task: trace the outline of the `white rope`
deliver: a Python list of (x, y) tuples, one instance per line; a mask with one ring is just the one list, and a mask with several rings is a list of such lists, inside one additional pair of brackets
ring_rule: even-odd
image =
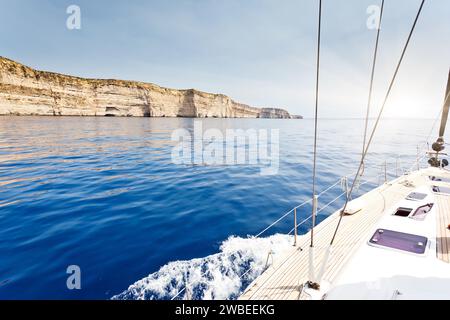
[(291, 235), (292, 233), (295, 229), (297, 227), (297, 228), (307, 222), (312, 216), (313, 215), (309, 215), (308, 217), (303, 220), (298, 224), (297, 225), (296, 227), (292, 228), (289, 232), (288, 235)]
[[(312, 199), (308, 199), (310, 200), (305, 201), (299, 205), (291, 209), (279, 218), (273, 222), (267, 227), (256, 235), (255, 237), (257, 238), (275, 225), (285, 218), (296, 209), (297, 209), (304, 206), (305, 205), (312, 202)], [(337, 182), (330, 186), (319, 194), (317, 197), (320, 197), (326, 193), (337, 185), (341, 182), (341, 179), (340, 178)]]
[(344, 192), (342, 193), (334, 199), (327, 203), (327, 204), (317, 211), (317, 215), (318, 214), (322, 211), (324, 210), (340, 198), (346, 194), (346, 192)]
[(175, 300), (179, 295), (185, 291), (186, 287), (183, 287), (175, 296), (171, 298), (171, 300)]
[(286, 217), (296, 209), (297, 209), (303, 206), (312, 201), (312, 199), (306, 201), (294, 208), (293, 208), (287, 212), (282, 216), (267, 227), (255, 236), (257, 238), (265, 232), (271, 228)]
[(316, 196), (319, 197), (320, 197), (331, 189), (333, 188), (340, 183), (341, 183), (342, 179), (339, 179), (338, 181), (323, 191)]

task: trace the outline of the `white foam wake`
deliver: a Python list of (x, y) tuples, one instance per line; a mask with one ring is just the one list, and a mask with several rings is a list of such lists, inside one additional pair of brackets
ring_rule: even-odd
[(275, 257), (287, 249), (292, 245), (292, 236), (278, 234), (265, 238), (243, 238), (232, 236), (222, 243), (219, 253), (205, 257), (184, 261), (177, 261), (168, 263), (155, 272), (131, 285), (127, 290), (111, 298), (114, 299), (151, 300), (170, 299), (177, 295), (180, 291), (186, 288), (177, 298), (182, 299), (199, 299), (203, 300), (218, 299), (236, 299), (249, 284), (264, 271), (269, 250), (272, 251)]

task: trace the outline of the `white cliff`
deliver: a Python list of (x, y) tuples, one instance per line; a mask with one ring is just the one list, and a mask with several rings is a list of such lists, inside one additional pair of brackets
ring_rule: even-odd
[(192, 117), (269, 118), (290, 118), (289, 112), (281, 109), (261, 109), (238, 103), (227, 96), (220, 94), (211, 94), (192, 89), (186, 90), (180, 90), (164, 88), (153, 84), (140, 82), (116, 80), (87, 79), (43, 71), (38, 71), (8, 59), (0, 57), (0, 115), (39, 115), (72, 116), (138, 116), (161, 117)]

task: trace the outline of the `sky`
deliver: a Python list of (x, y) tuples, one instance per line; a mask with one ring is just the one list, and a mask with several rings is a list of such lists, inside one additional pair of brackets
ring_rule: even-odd
[[(98, 0), (92, 1), (78, 0), (0, 0), (0, 55), (17, 61), (37, 69), (91, 78), (111, 78), (142, 81), (179, 89), (193, 88), (208, 92), (225, 94), (237, 101), (254, 106), (284, 108), (291, 113), (311, 117), (314, 113), (314, 98), (318, 0), (136, 0), (130, 1)], [(367, 28), (368, 6), (381, 4), (381, 0), (323, 0), (319, 112), (321, 118), (359, 118), (365, 115), (376, 30)], [(450, 64), (450, 0), (427, 0), (412, 39), (385, 111), (385, 117), (435, 118), (442, 107)], [(380, 106), (421, 0), (386, 0), (383, 18), (371, 116), (375, 116)], [(71, 5), (78, 5), (81, 11), (81, 30), (71, 30), (66, 27), (67, 9)]]

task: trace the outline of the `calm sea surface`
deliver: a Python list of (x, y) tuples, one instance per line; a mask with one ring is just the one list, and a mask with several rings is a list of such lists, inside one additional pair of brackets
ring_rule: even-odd
[[(291, 215), (257, 239), (247, 237), (256, 234), (287, 211), (311, 196), (313, 120), (219, 119), (117, 118), (43, 117), (0, 117), (0, 299), (169, 299), (184, 287), (186, 280), (191, 286), (189, 292), (193, 298), (234, 298), (258, 273), (270, 247), (285, 248), (292, 238), (275, 234), (288, 232), (293, 226)], [(171, 141), (171, 133), (180, 127), (193, 131), (194, 121), (201, 121), (203, 129), (216, 128), (223, 132), (227, 129), (279, 129), (280, 147), (278, 174), (260, 175), (261, 165), (197, 165), (173, 164), (171, 154), (178, 142)], [(365, 171), (367, 179), (374, 179), (374, 183), (364, 185), (359, 192), (366, 191), (376, 186), (382, 162), (388, 160), (388, 174), (392, 177), (397, 172), (410, 167), (415, 161), (417, 144), (424, 142), (433, 124), (433, 120), (384, 120), (376, 134)], [(319, 124), (318, 193), (342, 177), (355, 171), (362, 144), (363, 120), (321, 120)], [(75, 264), (81, 269), (81, 290), (68, 290), (66, 268)], [(339, 195), (342, 191), (339, 184), (320, 200), (319, 207)], [(340, 200), (321, 213), (321, 220), (343, 204)], [(253, 262), (259, 267), (241, 280), (241, 276)], [(311, 208), (305, 207), (299, 213), (299, 219), (309, 216)], [(300, 231), (306, 232), (310, 224), (304, 224)]]

